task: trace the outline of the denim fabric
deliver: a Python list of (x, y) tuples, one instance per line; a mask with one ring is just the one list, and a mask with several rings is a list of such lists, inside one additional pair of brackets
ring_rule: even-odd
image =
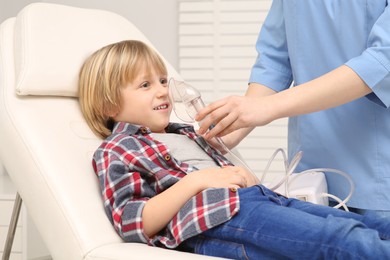
[(241, 208), (239, 213), (227, 222), (205, 232), (184, 242), (187, 247), (192, 251), (199, 254), (223, 257), (234, 259), (388, 259), (390, 255), (390, 241), (386, 240), (390, 238), (390, 219), (378, 217), (375, 213), (370, 212), (364, 216), (328, 207), (308, 203), (293, 199), (288, 199), (273, 192), (262, 186), (256, 186), (239, 190)]
[[(372, 210), (357, 208), (352, 207), (348, 207), (348, 209), (351, 213), (352, 212), (362, 215), (369, 214), (375, 214), (379, 216), (380, 217), (386, 218), (390, 218), (390, 210)], [(329, 206), (333, 207), (339, 204), (338, 202), (333, 201), (329, 201)], [(342, 209), (344, 208), (340, 207), (341, 210), (344, 210)]]
[(380, 215), (378, 216), (389, 218), (390, 220), (390, 210), (370, 210), (354, 208), (349, 208), (350, 211), (359, 214), (363, 215), (368, 213), (371, 212), (375, 212), (375, 214)]

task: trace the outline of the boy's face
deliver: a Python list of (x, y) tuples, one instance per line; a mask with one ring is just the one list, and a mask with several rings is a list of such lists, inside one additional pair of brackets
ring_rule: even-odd
[(148, 74), (148, 70), (142, 69), (133, 82), (122, 88), (122, 106), (120, 110), (113, 118), (116, 121), (127, 122), (148, 127), (150, 128), (152, 132), (160, 133), (165, 132), (165, 129), (169, 122), (172, 109), (168, 93), (168, 86), (167, 75), (161, 75), (152, 68)]

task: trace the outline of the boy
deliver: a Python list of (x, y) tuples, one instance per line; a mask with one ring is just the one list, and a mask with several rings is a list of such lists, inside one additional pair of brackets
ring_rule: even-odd
[(331, 258), (384, 258), (390, 254), (390, 221), (370, 215), (363, 216), (280, 196), (256, 182), (252, 175), (242, 168), (234, 166), (221, 154), (206, 143), (202, 137), (196, 134), (192, 126), (169, 122), (172, 105), (169, 100), (166, 68), (160, 57), (150, 48), (138, 41), (124, 41), (106, 46), (91, 55), (81, 69), (79, 83), (79, 94), (82, 111), (91, 129), (99, 136), (105, 139), (94, 155), (93, 166), (98, 176), (106, 213), (119, 235), (127, 242), (140, 242), (155, 246), (188, 251), (200, 254), (239, 259), (266, 259), (297, 258), (302, 259)]

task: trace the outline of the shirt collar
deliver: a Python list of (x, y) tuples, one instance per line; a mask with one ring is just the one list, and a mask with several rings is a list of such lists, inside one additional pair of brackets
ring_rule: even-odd
[[(126, 122), (116, 122), (113, 129), (112, 134), (125, 134), (130, 135), (142, 133), (143, 134), (150, 134), (151, 130), (147, 127), (140, 125), (133, 124)], [(166, 132), (169, 133), (177, 133), (181, 130), (184, 129), (188, 129), (188, 131), (190, 131), (194, 132), (194, 129), (192, 125), (185, 124), (179, 123), (169, 123), (169, 124), (166, 128)]]

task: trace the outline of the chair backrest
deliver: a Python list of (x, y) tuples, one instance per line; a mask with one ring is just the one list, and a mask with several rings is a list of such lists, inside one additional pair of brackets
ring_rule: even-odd
[[(119, 15), (106, 11), (85, 9), (54, 4), (34, 3), (24, 8), (17, 16), (2, 23), (0, 32), (0, 158), (23, 200), (54, 259), (83, 259), (93, 250), (103, 246), (122, 242), (110, 224), (104, 212), (97, 180), (91, 166), (91, 155), (101, 142), (90, 130), (84, 120), (80, 111), (77, 96), (77, 76), (82, 63), (87, 56), (104, 45), (126, 39), (138, 39), (152, 45), (134, 25)], [(166, 62), (170, 76), (181, 79), (176, 71)]]

